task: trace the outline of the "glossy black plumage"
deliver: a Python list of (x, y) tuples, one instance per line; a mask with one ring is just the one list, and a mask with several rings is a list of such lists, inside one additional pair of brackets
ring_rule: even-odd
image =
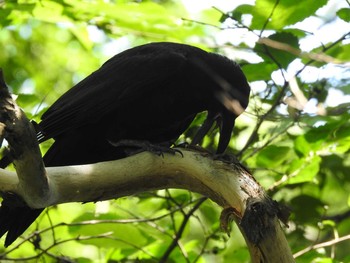
[[(250, 89), (245, 77), (238, 65), (226, 58), (191, 46), (172, 43), (152, 43), (127, 50), (111, 58), (98, 70), (76, 85), (57, 100), (44, 114), (39, 125), (38, 139), (39, 143), (53, 137), (55, 141), (44, 157), (45, 166), (55, 166), (92, 163), (126, 157), (123, 148), (115, 148), (110, 142), (116, 142), (127, 139), (146, 141), (171, 145), (189, 126), (198, 112), (208, 111), (207, 120), (194, 139), (195, 143), (200, 142), (215, 120), (220, 120), (220, 137), (217, 153), (223, 153), (229, 143), (235, 119), (247, 107)], [(28, 207), (10, 208), (3, 204), (0, 210), (0, 236), (8, 231), (5, 246), (10, 245), (32, 223), (42, 210), (32, 210)]]

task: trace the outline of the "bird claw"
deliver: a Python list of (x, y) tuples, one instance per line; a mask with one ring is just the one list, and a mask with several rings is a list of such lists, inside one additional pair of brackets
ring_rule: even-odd
[(208, 155), (213, 155), (213, 154), (210, 150), (206, 149), (199, 145), (195, 145), (191, 143), (184, 142), (176, 145), (174, 146), (177, 147), (191, 150), (195, 151)]
[(116, 147), (128, 147), (135, 148), (137, 149), (131, 153), (135, 154), (140, 152), (147, 151), (157, 155), (160, 156), (164, 157), (164, 153), (168, 153), (174, 155), (178, 152), (183, 158), (183, 154), (180, 150), (172, 148), (159, 144), (155, 144), (148, 142), (150, 141), (134, 140), (121, 140), (117, 142), (114, 142), (110, 141), (110, 144)]

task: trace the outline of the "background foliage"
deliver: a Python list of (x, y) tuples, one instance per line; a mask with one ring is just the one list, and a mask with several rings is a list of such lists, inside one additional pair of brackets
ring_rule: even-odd
[[(350, 93), (349, 68), (350, 5), (348, 0), (307, 0), (298, 2), (287, 0), (258, 0), (250, 4), (237, 5), (234, 0), (226, 1), (232, 6), (223, 8), (209, 6), (195, 11), (189, 8), (189, 3), (172, 0), (136, 1), (23, 0), (19, 1), (0, 1), (0, 65), (14, 94), (18, 94), (18, 102), (32, 119), (39, 120), (43, 111), (64, 92), (97, 68), (109, 57), (129, 47), (153, 41), (171, 41), (195, 45), (207, 50), (224, 54), (239, 62), (253, 88), (249, 107), (246, 113), (239, 118), (229, 150), (234, 153), (253, 171), (255, 176), (273, 198), (288, 205), (293, 210), (289, 228), (285, 232), (298, 262), (350, 262), (349, 250), (350, 242), (350, 179), (349, 175), (350, 163), (349, 150), (350, 146), (349, 97)], [(239, 231), (234, 225), (230, 238), (219, 230), (220, 209), (210, 201), (196, 194), (180, 190), (164, 190), (96, 204), (67, 204), (49, 208), (15, 244), (6, 249), (0, 246), (0, 259), (5, 260), (56, 262), (157, 262), (161, 259), (168, 262), (249, 262), (249, 255)], [(216, 143), (218, 137), (213, 133), (203, 143), (208, 147)], [(185, 134), (180, 140), (188, 140)], [(41, 147), (44, 152), (47, 144)]]

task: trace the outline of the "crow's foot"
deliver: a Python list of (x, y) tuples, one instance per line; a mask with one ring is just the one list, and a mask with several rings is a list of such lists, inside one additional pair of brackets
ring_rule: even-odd
[(174, 146), (176, 147), (183, 148), (196, 151), (202, 153), (210, 155), (214, 155), (213, 154), (210, 150), (206, 149), (199, 145), (190, 144), (186, 142), (183, 142), (185, 143), (181, 143)]

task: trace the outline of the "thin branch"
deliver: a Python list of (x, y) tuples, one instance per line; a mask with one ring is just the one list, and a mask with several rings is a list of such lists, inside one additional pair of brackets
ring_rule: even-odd
[[(337, 40), (327, 46), (323, 48), (322, 52), (324, 52), (330, 49), (338, 44), (345, 39), (350, 35), (350, 32), (348, 32), (343, 35)], [(295, 77), (296, 77), (302, 73), (306, 67), (316, 61), (314, 59), (310, 59), (309, 61), (305, 63), (301, 69), (296, 72)]]
[(178, 243), (178, 242), (182, 235), (186, 225), (192, 215), (201, 205), (201, 204), (207, 200), (208, 199), (204, 197), (202, 198), (201, 198), (193, 208), (185, 215), (181, 225), (174, 238), (172, 242), (166, 251), (163, 255), (159, 262), (165, 263), (172, 252)]
[(276, 0), (276, 1), (273, 8), (272, 9), (270, 15), (269, 15), (261, 29), (259, 37), (261, 37), (263, 32), (266, 28), (275, 11), (280, 1), (281, 0)]
[(182, 21), (189, 22), (197, 24), (211, 27), (221, 30), (225, 29), (221, 27), (213, 24), (209, 24), (209, 23), (196, 20), (185, 18), (181, 18)]
[(325, 220), (331, 220), (335, 222), (335, 223), (339, 223), (346, 219), (348, 219), (350, 216), (350, 210), (347, 211), (336, 215), (325, 216), (324, 215), (322, 219)]
[(104, 238), (122, 242), (146, 254), (156, 261), (158, 259), (141, 247), (134, 245), (134, 244), (118, 238), (114, 238), (110, 236), (113, 232), (109, 232), (103, 234), (91, 236), (79, 236), (75, 238), (72, 238), (59, 241), (56, 242), (44, 249), (41, 249), (41, 252), (37, 255), (31, 257), (19, 258), (18, 259), (14, 258), (3, 258), (7, 260), (17, 261), (21, 261), (32, 260), (40, 257), (45, 254), (50, 250), (57, 246), (61, 245), (61, 244), (73, 241), (81, 241), (95, 239), (99, 239)]
[(349, 240), (350, 240), (350, 235), (348, 235), (338, 238), (336, 238), (332, 240), (325, 242), (309, 246), (302, 250), (294, 254), (294, 258), (296, 258), (312, 250), (326, 247), (331, 246), (344, 241)]
[[(258, 153), (263, 149), (269, 145), (280, 136), (280, 135), (285, 133), (288, 129), (294, 125), (294, 122), (292, 122), (290, 123), (278, 133), (276, 133), (273, 131), (271, 132), (272, 136), (262, 145), (253, 149), (252, 152), (251, 152), (246, 156), (244, 157), (247, 159)], [(269, 190), (271, 190), (270, 187)]]
[[(339, 64), (343, 64), (346, 62), (337, 59), (326, 54), (322, 53), (316, 53), (304, 52), (299, 49), (295, 48), (288, 44), (277, 41), (267, 38), (260, 38), (257, 43), (263, 44), (270, 47), (287, 52), (298, 57), (311, 59), (313, 61), (318, 61), (328, 63)], [(334, 46), (334, 43), (332, 43), (332, 46)], [(345, 34), (348, 35), (349, 33)]]
[[(242, 156), (243, 152), (255, 141), (258, 135), (259, 130), (262, 124), (275, 109), (279, 104), (280, 106), (280, 102), (284, 96), (289, 86), (289, 82), (285, 80), (285, 82), (283, 86), (273, 104), (270, 108), (264, 115), (260, 116), (258, 121), (254, 129), (243, 148), (241, 149), (237, 155), (237, 157), (238, 157)], [(350, 32), (348, 32), (343, 35), (336, 41), (329, 45), (325, 47), (324, 46), (323, 52), (324, 52), (330, 49), (339, 43), (343, 40), (350, 35)], [(309, 65), (316, 61), (314, 59), (310, 59), (299, 71), (297, 71), (294, 77), (296, 77), (301, 74), (301, 72)]]
[(258, 132), (260, 128), (263, 123), (268, 117), (274, 111), (277, 106), (279, 106), (280, 102), (284, 96), (290, 83), (286, 82), (285, 82), (282, 88), (274, 102), (270, 108), (264, 115), (260, 116), (256, 125), (254, 129), (243, 148), (241, 149), (237, 155), (237, 157), (240, 157), (245, 150), (255, 141), (258, 135)]
[(112, 233), (107, 233), (103, 234), (94, 236), (82, 236), (75, 238), (68, 239), (62, 240), (51, 245), (47, 248), (46, 249), (42, 249), (42, 252), (34, 256), (29, 257), (13, 258), (9, 258), (7, 257), (2, 259), (4, 259), (14, 261), (23, 261), (32, 260), (37, 258), (43, 255), (47, 251), (48, 251), (54, 247), (67, 242), (81, 240), (97, 239), (101, 238), (105, 238), (111, 234)]
[[(143, 219), (137, 218), (137, 216), (133, 214), (135, 218), (131, 219), (120, 219), (98, 220), (89, 220), (77, 222), (73, 222), (69, 223), (61, 222), (59, 223), (46, 228), (39, 231), (36, 231), (31, 234), (25, 238), (19, 243), (15, 246), (9, 250), (8, 250), (2, 254), (0, 254), (0, 258), (5, 258), (5, 256), (11, 253), (16, 250), (26, 242), (31, 239), (48, 231), (53, 231), (57, 228), (64, 226), (66, 227), (83, 226), (89, 225), (110, 224), (121, 224), (144, 223), (149, 223), (150, 227), (154, 227), (154, 224), (150, 224), (153, 222), (158, 221), (169, 216), (169, 214), (172, 214), (178, 211), (180, 209), (176, 209), (172, 211), (170, 211), (170, 212), (160, 216), (146, 219)], [(173, 237), (165, 232), (167, 231), (161, 231), (162, 233), (168, 235), (169, 237)], [(55, 238), (52, 239), (55, 240)]]
[(209, 242), (209, 240), (213, 238), (220, 230), (219, 228), (217, 229), (210, 234), (210, 235), (206, 237), (203, 243), (201, 250), (197, 256), (194, 260), (193, 263), (196, 263), (199, 259), (200, 261), (201, 256), (205, 253), (205, 250)]

